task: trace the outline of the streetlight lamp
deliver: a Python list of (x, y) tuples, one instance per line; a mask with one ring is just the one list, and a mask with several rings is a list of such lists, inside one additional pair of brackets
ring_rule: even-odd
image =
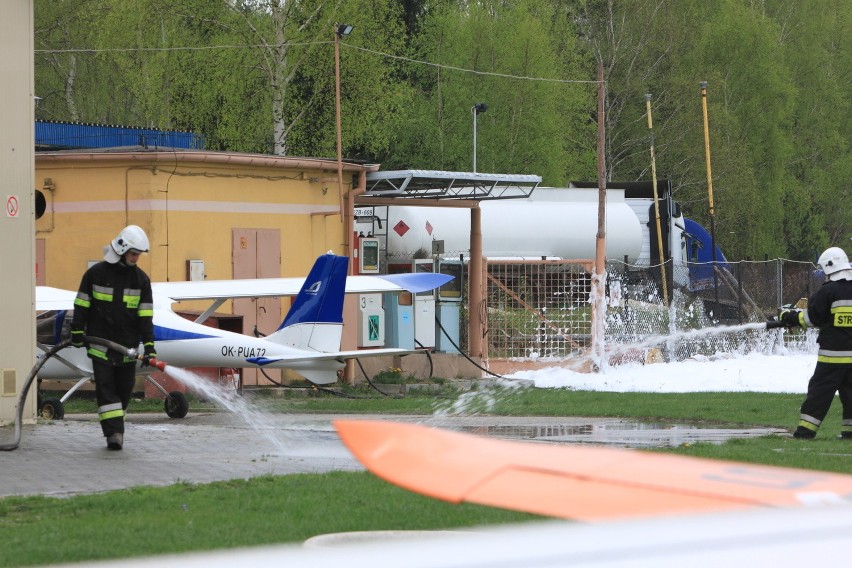
[(487, 110), (488, 106), (484, 103), (477, 103), (472, 107), (473, 119), (473, 170), (474, 174), (477, 170), (476, 162), (477, 160), (477, 118), (478, 114), (483, 113)]
[[(348, 274), (352, 274), (355, 255), (353, 249), (354, 242), (353, 234), (354, 222), (353, 199), (347, 195), (347, 207), (344, 207), (342, 152), (341, 105), (340, 72), (340, 40), (352, 32), (353, 26), (346, 24), (335, 25), (334, 34), (335, 82), (337, 167), (337, 176), (339, 196), (340, 218), (343, 225), (345, 254), (349, 259)], [(346, 361), (346, 365), (343, 370), (343, 377), (349, 384), (354, 384), (354, 367), (352, 359)]]

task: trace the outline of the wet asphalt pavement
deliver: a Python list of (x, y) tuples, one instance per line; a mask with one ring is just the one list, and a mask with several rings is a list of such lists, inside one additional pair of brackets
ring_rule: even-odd
[[(421, 424), (496, 437), (555, 443), (589, 443), (623, 447), (673, 446), (701, 441), (720, 442), (732, 437), (748, 437), (787, 433), (779, 429), (756, 428), (750, 429), (700, 428), (683, 424), (646, 424), (625, 420), (609, 419), (475, 416), (470, 417), (268, 414), (251, 420), (225, 412), (192, 413), (177, 421), (160, 414), (131, 414), (127, 418), (124, 450), (108, 452), (95, 415), (67, 415), (65, 419), (24, 426), (20, 447), (14, 451), (0, 452), (0, 497), (35, 494), (58, 496), (114, 490), (138, 486), (162, 486), (182, 482), (200, 483), (259, 476), (363, 469), (340, 441), (332, 425), (334, 419), (381, 419)], [(11, 439), (12, 427), (0, 428), (2, 440)]]

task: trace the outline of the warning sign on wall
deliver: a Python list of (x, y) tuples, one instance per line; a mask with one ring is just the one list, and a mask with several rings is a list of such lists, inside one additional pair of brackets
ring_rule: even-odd
[(6, 216), (13, 218), (18, 217), (20, 213), (20, 209), (18, 197), (15, 195), (7, 196), (5, 203)]

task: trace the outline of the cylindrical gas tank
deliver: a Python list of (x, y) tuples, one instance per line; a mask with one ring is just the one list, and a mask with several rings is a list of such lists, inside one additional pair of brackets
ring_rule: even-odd
[[(543, 256), (567, 259), (595, 259), (598, 211), (598, 191), (587, 189), (563, 189), (539, 188), (527, 199), (481, 201), (483, 255), (490, 258), (510, 258), (525, 257), (536, 259)], [(443, 240), (445, 254), (467, 253), (470, 247), (470, 210), (461, 208), (394, 207), (388, 207), (388, 254), (398, 258), (422, 257), (431, 255), (432, 240)], [(608, 190), (606, 206), (606, 258), (634, 260), (640, 255), (643, 235), (639, 219), (624, 199), (623, 190)]]

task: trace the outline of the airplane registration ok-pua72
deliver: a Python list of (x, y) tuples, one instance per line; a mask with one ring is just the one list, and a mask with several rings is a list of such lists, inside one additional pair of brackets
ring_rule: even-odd
[[(348, 351), (340, 351), (343, 323), (344, 293), (420, 292), (436, 288), (451, 280), (449, 275), (427, 273), (347, 277), (348, 257), (327, 254), (318, 258), (306, 279), (292, 278), (219, 281), (153, 283), (155, 343), (158, 358), (176, 367), (285, 368), (293, 370), (317, 385), (337, 382), (337, 372), (349, 358), (410, 354), (410, 350), (390, 348)], [(292, 295), (299, 291), (281, 326), (269, 336), (258, 338), (204, 326), (200, 323), (227, 299)], [(44, 380), (72, 379), (91, 375), (91, 364), (83, 348), (67, 348), (46, 362), (37, 376)], [(53, 345), (60, 341), (63, 320), (69, 318), (76, 292), (46, 287), (36, 287), (36, 311), (60, 311), (53, 323)], [(196, 321), (189, 321), (174, 312), (170, 305), (176, 301), (210, 299), (215, 301)], [(46, 343), (40, 342), (39, 346), (44, 352)], [(141, 373), (154, 369), (140, 368)]]

